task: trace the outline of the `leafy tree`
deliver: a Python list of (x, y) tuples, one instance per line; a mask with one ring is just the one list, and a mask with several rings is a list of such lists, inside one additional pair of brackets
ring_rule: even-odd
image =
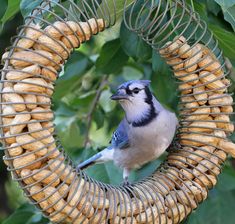
[[(109, 100), (111, 93), (119, 83), (133, 79), (152, 79), (152, 87), (161, 103), (177, 112), (177, 100), (176, 85), (169, 68), (160, 57), (157, 52), (153, 50), (136, 35), (128, 30), (124, 25), (120, 16), (116, 26), (98, 35), (80, 48), (75, 50), (61, 73), (60, 78), (57, 82), (56, 91), (53, 98), (56, 117), (57, 132), (63, 145), (73, 160), (77, 163), (95, 153), (107, 145), (112, 132), (124, 114), (119, 106)], [(220, 176), (218, 185), (210, 192), (209, 197), (185, 222), (192, 224), (209, 223), (219, 224), (223, 223), (227, 224), (234, 223), (235, 215), (233, 210), (235, 198), (235, 160), (229, 159), (226, 163), (223, 172)], [(235, 0), (192, 0), (188, 1), (206, 22), (218, 40), (220, 46), (233, 65), (231, 79), (235, 82), (235, 50), (234, 46), (235, 40)], [(17, 224), (48, 223), (47, 219), (42, 217), (41, 213), (31, 205), (27, 203), (17, 185), (10, 180), (3, 163), (1, 163), (0, 201), (6, 202), (0, 204), (0, 219), (5, 224)], [(43, 0), (1, 0), (0, 15), (0, 53), (4, 52), (5, 47), (10, 45), (10, 37), (14, 35), (17, 26), (23, 23), (23, 17), (27, 16), (33, 8)], [(121, 174), (119, 169), (108, 163), (104, 165), (98, 165), (88, 170), (88, 174), (97, 179), (108, 183), (117, 184), (121, 182)], [(147, 165), (142, 169), (132, 173), (131, 180), (138, 180), (151, 173), (163, 158), (162, 158)], [(117, 0), (117, 9), (120, 15), (122, 10), (122, 0)], [(234, 91), (235, 85), (233, 84), (230, 91)]]

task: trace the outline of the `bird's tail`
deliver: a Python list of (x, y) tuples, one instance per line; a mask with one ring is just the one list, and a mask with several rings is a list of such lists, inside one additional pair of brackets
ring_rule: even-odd
[(112, 160), (113, 160), (113, 149), (108, 147), (109, 148), (106, 148), (100, 152), (96, 154), (88, 159), (79, 164), (78, 163), (77, 169), (84, 169), (90, 167), (90, 166), (95, 164), (102, 163)]

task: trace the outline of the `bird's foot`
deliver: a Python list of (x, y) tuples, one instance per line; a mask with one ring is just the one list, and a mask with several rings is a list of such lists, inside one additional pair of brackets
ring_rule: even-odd
[(174, 140), (170, 145), (167, 150), (169, 152), (179, 149), (183, 148), (182, 147), (178, 140)]
[(128, 179), (128, 177), (125, 177), (123, 182), (122, 185), (124, 187), (129, 187), (131, 184)]

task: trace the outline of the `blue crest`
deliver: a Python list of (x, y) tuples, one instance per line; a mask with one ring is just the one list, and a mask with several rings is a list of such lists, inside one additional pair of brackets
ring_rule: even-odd
[(118, 86), (118, 89), (125, 88), (125, 89), (132, 84), (136, 83), (137, 84), (141, 84), (145, 86), (149, 86), (151, 82), (150, 80), (132, 80), (128, 81)]

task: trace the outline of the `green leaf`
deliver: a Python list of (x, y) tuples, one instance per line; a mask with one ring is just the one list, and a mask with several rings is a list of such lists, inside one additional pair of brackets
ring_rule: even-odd
[[(73, 109), (74, 108), (75, 110), (79, 110), (79, 113), (85, 114), (89, 112), (88, 111), (93, 100), (96, 93), (96, 91), (92, 89), (93, 90), (89, 91), (82, 95), (78, 96), (75, 95), (72, 100), (69, 103)], [(70, 93), (70, 95), (74, 95), (73, 93)]]
[(43, 2), (43, 0), (33, 0), (35, 1), (29, 0), (21, 0), (20, 7), (23, 18), (24, 17), (28, 16), (32, 11), (33, 9), (39, 5), (40, 5), (41, 2)]
[(100, 55), (96, 62), (96, 66), (98, 70), (102, 71), (103, 73), (108, 74), (114, 73), (115, 74), (119, 72), (126, 63), (128, 59), (128, 56), (126, 55), (121, 47), (120, 41), (119, 39), (115, 39), (115, 40), (110, 41), (105, 44), (104, 45), (101, 50)]
[(221, 9), (221, 8), (216, 2), (211, 0), (207, 0), (207, 10), (211, 12), (216, 16), (218, 15), (218, 14)]
[(219, 177), (219, 182), (218, 180), (217, 188), (221, 191), (228, 191), (235, 190), (235, 171), (232, 166), (225, 166), (225, 168), (224, 168), (222, 173)]
[(207, 20), (208, 16), (207, 18), (207, 9), (205, 4), (197, 2), (194, 2), (194, 8), (196, 12), (198, 12), (203, 20)]
[(88, 57), (84, 54), (80, 52), (76, 51), (74, 51), (70, 57), (64, 68), (64, 73), (59, 78), (56, 83), (56, 85), (55, 92), (53, 96), (54, 100), (56, 100), (60, 99), (67, 94), (79, 84), (82, 83), (80, 79), (82, 75), (83, 74), (90, 68), (92, 64)]
[(116, 166), (111, 162), (105, 164), (106, 171), (109, 177), (110, 183), (111, 184), (116, 185), (120, 185), (123, 181), (122, 169), (121, 169)]
[(178, 101), (176, 89), (177, 89), (177, 86), (174, 79), (169, 67), (166, 63), (163, 58), (162, 59), (158, 53), (159, 52), (153, 51), (153, 54), (152, 61), (154, 73), (152, 76), (152, 81), (151, 85), (159, 101), (170, 108), (171, 108), (176, 110)]
[(119, 1), (113, 0), (105, 0), (107, 1), (102, 1), (98, 9), (98, 15), (102, 17), (103, 17), (104, 11), (105, 13), (108, 9), (109, 11), (110, 16), (114, 21), (114, 17), (116, 14), (116, 19), (119, 19), (122, 15), (124, 8), (124, 4), (126, 1), (126, 8), (131, 5), (134, 1), (135, 0), (117, 0)]
[(27, 203), (25, 203), (17, 209), (16, 209), (14, 213), (9, 216), (4, 222), (3, 220), (3, 224), (41, 224), (45, 224), (49, 222), (49, 220), (48, 220), (42, 216), (41, 212), (37, 211), (35, 207), (34, 206)]
[(125, 66), (123, 69), (123, 70), (122, 74), (126, 81), (127, 80), (134, 80), (141, 79), (143, 76), (143, 72), (142, 72), (139, 70), (133, 67), (129, 66)]
[(233, 6), (235, 4), (235, 0), (215, 0), (215, 2), (217, 2), (221, 7), (226, 9)]
[(96, 112), (95, 110), (93, 117), (94, 115), (94, 121), (96, 122), (97, 128), (98, 129), (99, 129), (103, 126), (105, 117), (105, 115), (102, 111), (101, 109), (96, 109)]
[(114, 101), (110, 100), (110, 97), (112, 94), (109, 89), (107, 90), (102, 91), (102, 94), (101, 92), (99, 103), (100, 105), (106, 113), (112, 111), (114, 108), (116, 104)]
[(76, 117), (56, 117), (55, 122), (57, 125), (56, 129), (57, 128), (59, 136), (63, 146), (66, 148), (74, 148), (81, 147), (83, 142), (83, 136), (81, 135), (79, 127), (77, 122)]
[(59, 106), (58, 104), (58, 109), (57, 107), (55, 114), (56, 112), (56, 116), (60, 116), (69, 117), (74, 116), (76, 111), (74, 111), (69, 107), (68, 106), (68, 105), (62, 102), (60, 102)]
[(74, 51), (70, 57), (64, 68), (64, 75), (63, 75), (60, 77), (60, 81), (64, 80), (68, 80), (76, 76), (78, 76), (82, 74), (87, 68), (89, 64), (92, 61), (89, 61), (88, 57), (84, 54), (78, 51)]
[(231, 32), (225, 30), (215, 25), (209, 24), (210, 29), (213, 31), (214, 35), (217, 39), (219, 41), (219, 45), (221, 49), (223, 49), (224, 54), (229, 58), (234, 59), (235, 59), (235, 48), (233, 47), (235, 42), (235, 34)]
[(11, 19), (19, 10), (20, 0), (8, 0), (8, 4), (7, 9), (4, 15), (1, 19), (1, 21), (3, 24), (7, 21)]
[(220, 192), (219, 192), (215, 189), (214, 189), (209, 192), (209, 196), (207, 200), (203, 202), (196, 211), (191, 214), (185, 223), (186, 224), (199, 224), (203, 223), (210, 224), (219, 224), (223, 223), (228, 224), (234, 224), (235, 216), (234, 209), (234, 205), (235, 195), (234, 191)]
[(6, 9), (7, 9), (8, 1), (7, 0), (3, 0), (1, 1), (0, 14), (0, 20), (2, 18), (5, 13)]
[(87, 172), (89, 176), (105, 183), (109, 183), (110, 181), (109, 176), (107, 172), (104, 164), (98, 164), (92, 167), (87, 169)]
[(120, 34), (121, 44), (123, 49), (127, 55), (139, 61), (143, 61), (151, 58), (152, 48), (139, 37), (135, 32), (131, 31), (128, 29), (127, 28), (123, 22), (120, 29)]
[(228, 9), (223, 8), (224, 17), (226, 21), (230, 23), (234, 31), (235, 31), (235, 4), (234, 6), (227, 8)]
[(167, 65), (165, 61), (159, 54), (156, 50), (153, 50), (152, 53), (152, 65), (153, 71), (158, 72), (165, 72), (163, 71), (167, 69)]
[(7, 202), (11, 207), (15, 207), (16, 208), (20, 206), (21, 205), (26, 202), (26, 198), (23, 196), (22, 192), (19, 188), (19, 187), (18, 183), (9, 180), (5, 182), (5, 189), (6, 193), (8, 196), (8, 202)]
[(158, 159), (153, 161), (149, 163), (148, 163), (139, 169), (135, 171), (134, 170), (135, 181), (139, 181), (143, 179), (148, 176), (150, 176), (155, 170), (156, 172), (157, 166), (158, 168), (162, 161), (162, 159)]

